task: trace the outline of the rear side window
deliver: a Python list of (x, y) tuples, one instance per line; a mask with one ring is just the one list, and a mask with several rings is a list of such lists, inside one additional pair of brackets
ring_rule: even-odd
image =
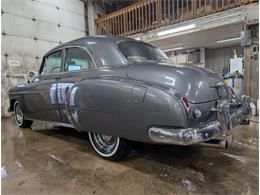
[(66, 49), (66, 57), (64, 71), (70, 71), (85, 70), (94, 69), (95, 67), (95, 65), (90, 55), (86, 51), (81, 48), (70, 48)]
[(170, 60), (168, 58), (160, 49), (145, 43), (136, 41), (123, 41), (119, 43), (118, 46), (120, 50), (123, 54), (127, 60), (132, 61), (151, 61), (166, 62), (170, 62)]
[(46, 75), (58, 73), (61, 71), (62, 59), (62, 51), (59, 51), (52, 53), (45, 57), (44, 60), (44, 65), (40, 74), (42, 75)]

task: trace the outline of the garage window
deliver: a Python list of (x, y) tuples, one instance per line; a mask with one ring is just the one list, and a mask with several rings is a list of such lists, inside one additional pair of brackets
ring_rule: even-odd
[(42, 75), (46, 75), (58, 73), (61, 71), (62, 59), (62, 51), (56, 51), (58, 52), (54, 52), (44, 58), (44, 65), (40, 74)]
[(64, 71), (70, 71), (85, 70), (94, 69), (95, 67), (95, 65), (91, 57), (86, 51), (81, 48), (69, 48), (67, 49), (66, 50), (66, 59), (65, 64)]

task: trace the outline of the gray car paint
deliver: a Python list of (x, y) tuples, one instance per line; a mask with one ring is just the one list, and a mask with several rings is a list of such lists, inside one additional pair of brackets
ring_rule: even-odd
[[(33, 83), (15, 86), (9, 93), (12, 108), (15, 99), (21, 103), (21, 108), (25, 118), (57, 122), (71, 125), (79, 131), (97, 132), (143, 142), (151, 142), (148, 135), (149, 126), (181, 127), (190, 127), (216, 120), (216, 115), (210, 111), (216, 105), (216, 101), (224, 97), (220, 97), (217, 89), (210, 86), (223, 81), (217, 74), (205, 69), (181, 65), (175, 66), (171, 64), (150, 62), (128, 62), (124, 57), (117, 47), (117, 43), (126, 40), (136, 41), (131, 39), (111, 36), (98, 36), (94, 37), (86, 37), (60, 45), (46, 54), (46, 56), (54, 51), (63, 50), (68, 47), (80, 47), (85, 49), (93, 58), (97, 69), (67, 72), (63, 72), (53, 75), (38, 76)], [(180, 97), (187, 97), (191, 104), (191, 111), (188, 115), (180, 102)], [(202, 117), (199, 119), (195, 119), (192, 113), (195, 108), (202, 110)]]

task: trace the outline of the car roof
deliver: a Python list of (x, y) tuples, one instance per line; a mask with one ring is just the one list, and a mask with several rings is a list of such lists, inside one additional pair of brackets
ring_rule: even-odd
[(117, 42), (124, 41), (135, 41), (135, 39), (123, 37), (115, 36), (109, 36), (98, 35), (94, 36), (88, 36), (76, 39), (59, 45), (49, 51), (48, 51), (46, 55), (50, 53), (55, 50), (65, 47), (70, 46), (76, 46), (74, 45), (80, 46), (87, 47), (87, 44), (93, 42), (98, 43), (96, 44), (102, 43), (103, 44), (107, 44), (111, 45), (112, 44), (116, 44)]

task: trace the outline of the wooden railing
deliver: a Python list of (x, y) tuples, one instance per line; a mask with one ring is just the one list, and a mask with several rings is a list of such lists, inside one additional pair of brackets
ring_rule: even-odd
[(96, 19), (96, 33), (103, 35), (116, 35), (127, 36), (146, 31), (154, 29), (199, 17), (222, 11), (236, 7), (258, 1), (256, 0), (144, 0), (120, 10)]

